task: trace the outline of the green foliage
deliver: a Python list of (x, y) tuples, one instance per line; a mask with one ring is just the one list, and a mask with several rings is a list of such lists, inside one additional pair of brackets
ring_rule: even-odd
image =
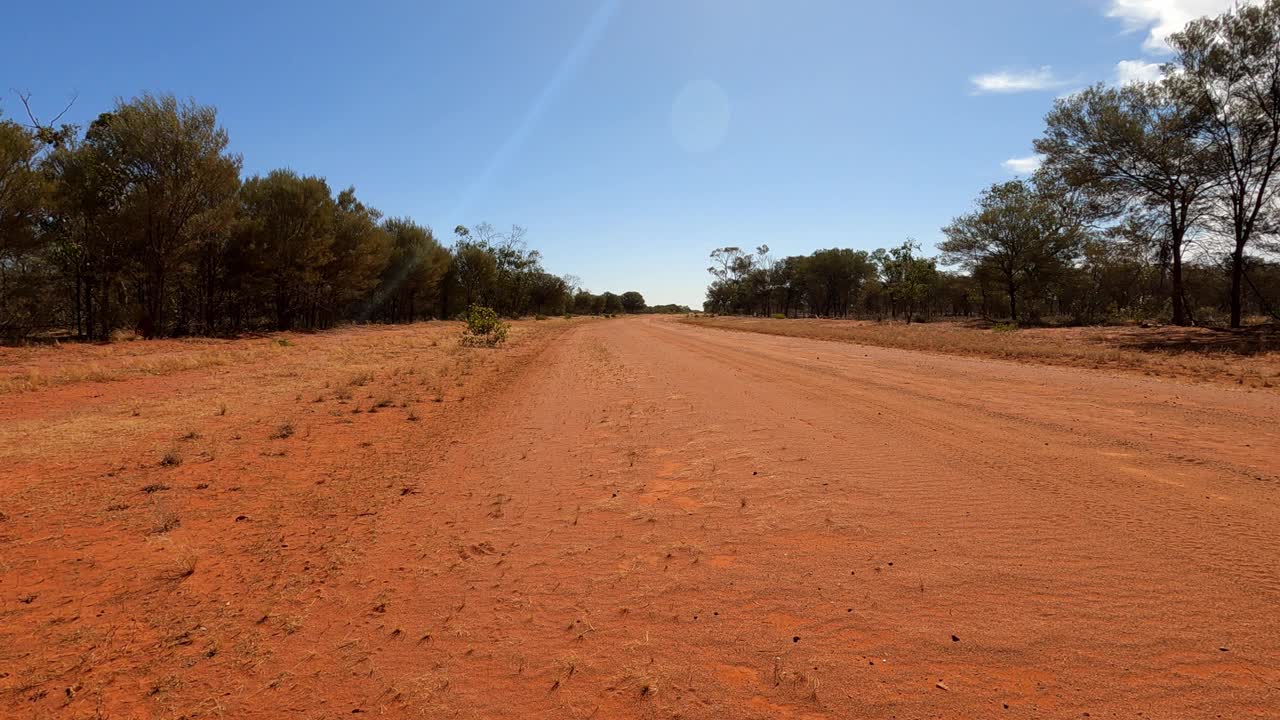
[(1025, 294), (1042, 292), (1045, 287), (1068, 273), (1072, 263), (1078, 256), (1085, 237), (1084, 228), (1068, 203), (1069, 198), (1049, 192), (1044, 188), (1022, 180), (1015, 180), (990, 186), (980, 197), (975, 211), (957, 218), (942, 231), (948, 238), (939, 245), (944, 262), (957, 264), (976, 274), (980, 273), (997, 279), (1008, 298), (1009, 317), (1016, 323), (1020, 318), (1018, 302)]
[(919, 257), (915, 254), (920, 248), (919, 244), (909, 239), (900, 246), (887, 250), (877, 250), (873, 256), (879, 267), (883, 291), (895, 308), (902, 308), (909, 324), (916, 309), (926, 298), (931, 288), (937, 286), (938, 278), (935, 260), (927, 258)]
[[(326, 179), (280, 169), (240, 181), (241, 158), (229, 152), (229, 140), (213, 108), (165, 95), (145, 95), (117, 103), (83, 130), (73, 126), (28, 128), (0, 117), (0, 338), (18, 340), (35, 333), (71, 329), (81, 336), (106, 339), (119, 331), (140, 331), (147, 336), (232, 333), (261, 329), (321, 329), (343, 322), (411, 322), (421, 318), (448, 317), (473, 304), (493, 308), (500, 316), (551, 315), (572, 311), (579, 281), (547, 272), (518, 225), (503, 233), (487, 223), (455, 227), (456, 244), (451, 250), (437, 241), (431, 229), (406, 218), (388, 218), (359, 200), (353, 187), (334, 193)], [(616, 298), (587, 294), (587, 312), (619, 311)]]
[(508, 326), (492, 308), (476, 305), (471, 305), (464, 318), (466, 328), (463, 334), (462, 341), (464, 345), (493, 347), (502, 344), (506, 340), (508, 332)]
[(38, 289), (49, 281), (49, 269), (41, 265), (39, 222), (50, 189), (38, 166), (41, 144), (34, 134), (14, 122), (0, 119), (0, 336), (13, 338), (51, 322), (46, 305), (40, 301)]
[(372, 309), (388, 322), (411, 322), (422, 315), (424, 309), (431, 307), (441, 291), (443, 282), (455, 259), (435, 238), (431, 229), (420, 225), (407, 218), (391, 218), (383, 223), (383, 230), (390, 240), (391, 250), (389, 261), (384, 268), (376, 295), (376, 306)]
[[(925, 318), (937, 314), (1009, 317), (1014, 323), (1052, 318), (1084, 323), (1172, 318), (1176, 324), (1224, 321), (1236, 327), (1249, 312), (1280, 317), (1280, 243), (1274, 240), (1280, 216), (1280, 0), (1261, 0), (1192, 22), (1168, 40), (1176, 56), (1159, 82), (1093, 87), (1057, 100), (1035, 149), (1045, 161), (1032, 179), (996, 184), (982, 192), (975, 209), (947, 225), (939, 259), (921, 257), (915, 245), (872, 252), (870, 274), (852, 249), (832, 249), (772, 261), (765, 245), (753, 253), (734, 246), (714, 249), (704, 310), (719, 313), (820, 315)], [(959, 268), (939, 271), (937, 261)]]
[(1014, 332), (1018, 329), (1018, 325), (1013, 322), (1008, 322), (1006, 323), (995, 323), (991, 328), (993, 332), (1000, 333)]
[(215, 108), (175, 100), (174, 96), (145, 94), (130, 101), (119, 101), (111, 112), (100, 115), (89, 127), (83, 140), (100, 171), (98, 185), (109, 201), (104, 204), (108, 226), (129, 228), (126, 252), (137, 265), (140, 329), (147, 337), (164, 333), (174, 308), (172, 285), (180, 280), (194, 256), (225, 237), (235, 215), (236, 194), (239, 184), (240, 158), (228, 152), (229, 139), (225, 130), (218, 125)]
[(602, 304), (602, 312), (609, 316), (617, 315), (622, 313), (624, 309), (620, 296), (611, 292), (606, 292), (601, 296)]
[(645, 312), (652, 314), (688, 314), (693, 312), (692, 309), (685, 305), (671, 304), (662, 304), (664, 305), (647, 306)]
[(787, 315), (783, 313), (772, 313), (770, 317), (776, 320), (783, 320), (787, 319)]
[(1217, 204), (1218, 223), (1230, 232), (1230, 272), (1229, 325), (1239, 328), (1244, 314), (1247, 249), (1260, 236), (1273, 235), (1277, 216), (1276, 205), (1280, 198), (1276, 176), (1280, 171), (1280, 0), (1241, 4), (1220, 15), (1194, 20), (1168, 40), (1176, 55), (1178, 72), (1170, 73), (1166, 81), (1179, 106), (1200, 108), (1203, 122), (1198, 123), (1196, 140), (1210, 158), (1211, 179), (1222, 194)]
[(634, 291), (626, 291), (619, 298), (621, 306), (625, 312), (633, 314), (643, 312), (646, 307), (645, 299), (641, 293)]
[(301, 176), (290, 170), (274, 170), (267, 175), (252, 177), (244, 183), (239, 194), (241, 206), (240, 221), (233, 235), (231, 253), (237, 257), (241, 271), (240, 296), (241, 301), (270, 307), (278, 330), (292, 329), (298, 316), (315, 306), (323, 289), (324, 269), (332, 260), (333, 226), (336, 210), (328, 185), (322, 178)]

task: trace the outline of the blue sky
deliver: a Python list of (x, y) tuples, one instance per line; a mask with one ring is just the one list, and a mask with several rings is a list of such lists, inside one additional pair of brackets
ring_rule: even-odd
[(836, 246), (874, 249), (914, 237), (931, 250), (944, 223), (967, 209), (982, 187), (1033, 167), (1030, 146), (1054, 97), (1093, 82), (1151, 75), (1166, 58), (1160, 38), (1192, 17), (1226, 8), (1231, 0), (590, 0), (185, 3), (85, 2), (8, 5), (0, 35), (4, 113), (22, 110), (13, 90), (31, 91), (36, 109), (51, 115), (78, 92), (69, 120), (85, 124), (115, 100), (145, 91), (168, 92), (216, 106), (249, 175), (284, 166), (327, 177), (334, 188), (355, 185), (360, 196), (390, 215), (406, 215), (431, 226), (446, 243), (456, 223), (521, 224), (552, 272), (576, 274), (592, 291), (640, 289), (650, 302), (701, 305), (709, 250), (722, 245), (769, 245), (777, 256)]

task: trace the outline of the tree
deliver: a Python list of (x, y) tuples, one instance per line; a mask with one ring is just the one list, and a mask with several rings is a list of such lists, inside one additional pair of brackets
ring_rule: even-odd
[(867, 252), (838, 248), (832, 248), (813, 252), (804, 265), (804, 282), (811, 309), (815, 313), (827, 316), (846, 316), (851, 306), (858, 298), (866, 284), (874, 278), (874, 268)]
[(212, 233), (224, 232), (234, 212), (234, 199), (239, 182), (240, 158), (227, 152), (228, 134), (217, 124), (216, 109), (189, 101), (180, 103), (172, 95), (145, 95), (127, 102), (119, 101), (113, 111), (99, 116), (88, 129), (85, 140), (101, 158), (106, 183), (120, 194), (111, 201), (132, 241), (131, 253), (142, 266), (139, 285), (143, 313), (140, 325), (144, 335), (153, 336), (166, 333), (172, 276), (189, 257), (197, 243)]
[[(30, 127), (0, 117), (0, 336), (17, 341), (36, 332), (73, 330), (82, 337), (105, 339), (125, 323), (151, 336), (330, 327), (343, 321), (411, 322), (424, 316), (447, 316), (450, 309), (481, 303), (506, 316), (563, 312), (620, 313), (624, 308), (620, 295), (586, 293), (576, 276), (556, 276), (543, 269), (541, 254), (525, 243), (526, 229), (515, 225), (503, 233), (488, 223), (455, 227), (456, 243), (452, 253), (437, 242), (430, 228), (406, 218), (387, 219), (348, 188), (334, 197), (325, 178), (278, 170), (240, 182), (240, 158), (227, 152), (228, 140), (213, 108), (164, 96), (147, 95), (118, 103), (82, 132), (78, 126), (41, 123), (29, 109)], [(627, 293), (627, 309), (644, 309), (643, 296)]]
[(644, 312), (646, 306), (645, 300), (642, 294), (636, 291), (627, 291), (620, 296), (620, 300), (623, 310), (627, 313), (632, 314)]
[(0, 335), (21, 335), (40, 310), (38, 281), (35, 275), (40, 247), (38, 225), (46, 198), (47, 184), (37, 165), (41, 144), (34, 133), (12, 121), (0, 120)]
[(572, 302), (572, 313), (579, 315), (588, 315), (594, 313), (596, 302), (596, 296), (586, 290), (580, 290), (574, 294)]
[(430, 228), (419, 225), (408, 218), (390, 218), (383, 223), (383, 228), (390, 238), (391, 257), (384, 270), (378, 293), (382, 306), (384, 318), (392, 322), (413, 322), (418, 316), (421, 309), (437, 298), (444, 278), (452, 259), (448, 251), (437, 242)]
[(470, 239), (469, 234), (461, 234), (455, 244), (453, 251), (453, 272), (462, 291), (465, 308), (475, 304), (492, 305), (498, 273), (497, 258), (485, 243)]
[(611, 292), (606, 292), (601, 295), (602, 305), (602, 312), (609, 315), (620, 314), (624, 311), (620, 296)]
[(1197, 19), (1168, 40), (1177, 54), (1178, 71), (1170, 79), (1183, 104), (1206, 108), (1207, 120), (1203, 125), (1203, 138), (1212, 152), (1223, 206), (1222, 220), (1232, 233), (1230, 319), (1231, 327), (1240, 327), (1245, 248), (1259, 228), (1259, 224), (1275, 191), (1273, 177), (1280, 166), (1280, 0), (1267, 0), (1261, 4), (1240, 6), (1222, 15)]
[(571, 300), (569, 286), (565, 279), (546, 272), (538, 272), (532, 276), (529, 286), (529, 296), (534, 310), (538, 315), (563, 313), (569, 307)]
[(264, 177), (256, 176), (246, 181), (241, 189), (241, 222), (237, 237), (243, 254), (252, 259), (248, 272), (252, 278), (250, 292), (260, 303), (271, 308), (277, 330), (292, 330), (299, 314), (306, 311), (309, 317), (319, 299), (324, 269), (332, 260), (333, 230), (336, 208), (326, 180), (312, 176), (300, 176), (292, 170), (274, 170)]
[(909, 324), (918, 306), (925, 300), (929, 292), (938, 282), (936, 263), (931, 259), (919, 257), (915, 254), (921, 247), (913, 240), (907, 240), (900, 246), (887, 250), (878, 250), (875, 254), (885, 293), (889, 299), (895, 316), (899, 307), (903, 310)]
[(707, 270), (720, 281), (736, 281), (750, 271), (754, 263), (753, 256), (737, 247), (724, 247), (715, 249), (710, 254), (713, 264)]
[(1039, 191), (1031, 184), (1021, 179), (992, 185), (980, 196), (977, 210), (957, 218), (942, 231), (948, 238), (939, 245), (945, 262), (959, 264), (972, 272), (989, 271), (1001, 280), (1007, 297), (1010, 318), (1019, 321), (1019, 295), (1028, 288), (1042, 285), (1064, 269), (1077, 254), (1084, 235), (1083, 230), (1055, 199)]
[(326, 324), (331, 324), (338, 318), (345, 317), (368, 318), (374, 309), (371, 296), (377, 288), (384, 270), (391, 260), (392, 240), (390, 233), (380, 225), (382, 213), (361, 203), (356, 197), (354, 188), (347, 188), (338, 195), (334, 208), (333, 241), (330, 252), (330, 261), (323, 270), (325, 292)]
[(1057, 176), (1065, 185), (1082, 189), (1092, 200), (1096, 215), (1115, 216), (1152, 209), (1163, 215), (1166, 224), (1171, 266), (1170, 298), (1173, 324), (1184, 325), (1188, 322), (1182, 278), (1184, 248), (1188, 234), (1207, 208), (1207, 197), (1216, 182), (1210, 166), (1210, 156), (1198, 135), (1206, 119), (1202, 103), (1186, 104), (1173, 89), (1173, 79), (1157, 83), (1135, 83), (1116, 88), (1099, 85), (1058, 100), (1046, 120), (1045, 136), (1035, 142), (1035, 149), (1046, 157), (1041, 173)]

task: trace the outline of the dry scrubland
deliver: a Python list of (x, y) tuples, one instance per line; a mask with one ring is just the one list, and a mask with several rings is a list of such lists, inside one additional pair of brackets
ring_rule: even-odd
[(267, 691), (317, 648), (337, 649), (354, 666), (362, 652), (358, 643), (320, 643), (333, 618), (311, 615), (320, 595), (368, 596), (360, 615), (377, 605), (378, 588), (334, 583), (351, 563), (361, 563), (381, 511), (417, 489), (422, 479), (410, 471), (439, 453), (446, 438), (460, 434), (483, 400), (569, 324), (562, 320), (515, 323), (509, 346), (499, 351), (460, 346), (458, 322), (364, 327), (313, 335), (288, 333), (234, 340), (167, 340), (0, 349), (0, 643), (0, 716), (46, 717), (217, 716), (229, 700), (213, 688), (235, 688), (236, 703)]
[[(453, 322), (219, 340), (151, 341), (0, 350), (0, 718), (684, 718), (1011, 717), (1273, 718), (1280, 703), (1280, 462), (1280, 395), (1261, 386), (1275, 377), (1274, 355), (1141, 355), (1083, 331), (1002, 333), (952, 327), (638, 317), (517, 322), (500, 349), (462, 347)], [(712, 325), (925, 347), (943, 354), (714, 329)], [(1046, 366), (1044, 361), (1092, 364), (1106, 356), (1108, 372)], [(1190, 377), (1231, 383), (1165, 382), (1171, 367)], [(1240, 388), (1232, 378), (1243, 366), (1261, 378)], [(1203, 370), (1213, 362), (1240, 363), (1215, 375)], [(1040, 363), (991, 362), (991, 354)]]
[(1014, 330), (943, 321), (913, 324), (831, 319), (786, 319), (715, 316), (694, 316), (682, 320), (697, 326), (841, 342), (1054, 365), (1137, 372), (1147, 375), (1266, 388), (1280, 388), (1280, 328), (1274, 325), (1235, 330), (1177, 327), (1144, 328), (1138, 327), (1033, 328)]

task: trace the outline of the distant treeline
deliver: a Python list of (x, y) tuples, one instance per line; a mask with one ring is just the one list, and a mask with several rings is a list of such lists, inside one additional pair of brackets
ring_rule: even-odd
[(1267, 0), (1194, 21), (1168, 40), (1175, 54), (1160, 80), (1117, 87), (1098, 85), (1057, 100), (1035, 145), (1043, 164), (1031, 179), (995, 184), (982, 193), (975, 209), (946, 226), (938, 258), (921, 257), (916, 243), (873, 252), (833, 249), (774, 261), (763, 246), (753, 254), (734, 247), (715, 250), (705, 309), (725, 313), (889, 316), (974, 315), (1025, 321), (1054, 317), (1078, 323), (1138, 319), (1238, 326), (1249, 316), (1280, 317), (1280, 34), (1280, 0)]
[(527, 247), (523, 227), (502, 231), (486, 223), (454, 227), (452, 244), (446, 248), (430, 229), (407, 218), (389, 218), (360, 200), (352, 187), (335, 193), (325, 179), (283, 169), (242, 180), (240, 157), (228, 152), (228, 134), (217, 122), (214, 108), (165, 96), (142, 95), (99, 115), (87, 128), (40, 122), (28, 107), (29, 124), (0, 117), (0, 338), (15, 339), (55, 330), (103, 340), (119, 329), (135, 330), (147, 336), (227, 334), (260, 329), (319, 329), (347, 322), (400, 322), (455, 316), (473, 303), (488, 306), (507, 316), (568, 313), (597, 314), (647, 311), (638, 292), (592, 294), (574, 276), (554, 276), (542, 267), (540, 253)]

